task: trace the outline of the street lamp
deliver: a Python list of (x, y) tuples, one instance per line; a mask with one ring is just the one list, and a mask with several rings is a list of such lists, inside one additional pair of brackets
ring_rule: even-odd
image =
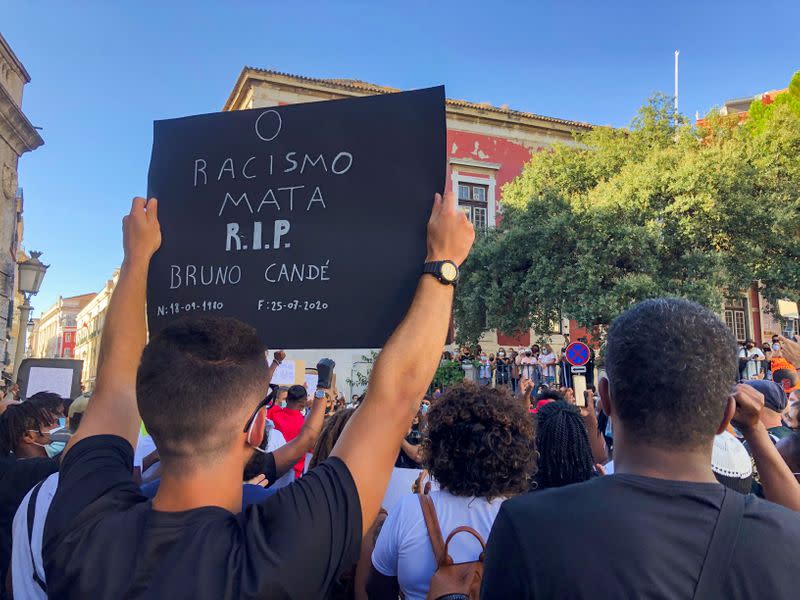
[(44, 265), (39, 259), (41, 252), (32, 251), (30, 259), (18, 263), (18, 288), (24, 299), (24, 304), (19, 307), (20, 315), (14, 366), (14, 382), (16, 382), (20, 364), (24, 356), (26, 339), (24, 332), (24, 325), (29, 323), (30, 314), (33, 308), (30, 303), (30, 298), (38, 293), (45, 274), (49, 265)]

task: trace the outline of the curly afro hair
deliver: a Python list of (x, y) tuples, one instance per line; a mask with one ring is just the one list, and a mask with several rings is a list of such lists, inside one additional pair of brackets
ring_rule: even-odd
[(486, 388), (467, 383), (452, 388), (432, 404), (427, 416), (427, 431), (422, 443), (424, 464), (441, 487), (454, 495), (492, 498), (515, 495), (528, 490), (530, 479), (535, 470), (534, 426), (531, 416), (506, 390)]

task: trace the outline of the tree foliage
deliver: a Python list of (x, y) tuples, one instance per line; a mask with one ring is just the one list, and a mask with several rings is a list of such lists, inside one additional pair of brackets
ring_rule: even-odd
[[(653, 296), (687, 297), (719, 311), (724, 298), (758, 281), (767, 300), (799, 296), (800, 280), (800, 103), (775, 100), (753, 125), (739, 127), (714, 116), (700, 129), (683, 122), (667, 96), (657, 95), (641, 108), (629, 129), (598, 128), (575, 137), (580, 147), (557, 146), (551, 151), (536, 153), (519, 176), (503, 188), (503, 214), (500, 226), (479, 237), (461, 275), (455, 311), (460, 339), (476, 341), (485, 329), (497, 328), (510, 333), (532, 329), (548, 333), (563, 315), (589, 327), (607, 324), (630, 304)], [(792, 85), (800, 92), (800, 78), (796, 75)]]

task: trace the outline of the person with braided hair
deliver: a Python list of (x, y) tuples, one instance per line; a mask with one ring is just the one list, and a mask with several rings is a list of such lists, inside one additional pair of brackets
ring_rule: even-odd
[[(0, 417), (0, 588), (5, 588), (6, 575), (11, 555), (13, 518), (19, 504), (30, 489), (40, 481), (58, 470), (59, 465), (58, 458), (49, 458), (46, 449), (51, 443), (50, 432), (59, 427), (56, 417), (43, 408), (29, 402), (24, 402), (19, 404), (10, 405)], [(1, 589), (0, 598), (4, 597)]]
[(536, 432), (536, 447), (539, 455), (537, 471), (534, 478), (532, 489), (542, 489), (559, 487), (588, 480), (595, 475), (595, 470), (591, 447), (583, 419), (577, 407), (562, 400), (546, 403), (539, 408)]

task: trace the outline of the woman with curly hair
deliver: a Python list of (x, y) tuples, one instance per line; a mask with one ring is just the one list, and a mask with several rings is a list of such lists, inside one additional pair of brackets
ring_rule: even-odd
[[(422, 462), (439, 489), (430, 493), (444, 538), (458, 526), (471, 526), (486, 540), (502, 502), (508, 498), (527, 491), (534, 468), (534, 431), (531, 417), (519, 402), (504, 389), (494, 389), (464, 383), (448, 391), (431, 405), (422, 442)], [(368, 587), (369, 598), (397, 598), (400, 590), (407, 600), (425, 599), (436, 565), (418, 497), (410, 494), (392, 508), (379, 536), (372, 557), (373, 566)], [(470, 535), (458, 534), (450, 543), (449, 552), (455, 563), (476, 561), (481, 552), (480, 544)]]

